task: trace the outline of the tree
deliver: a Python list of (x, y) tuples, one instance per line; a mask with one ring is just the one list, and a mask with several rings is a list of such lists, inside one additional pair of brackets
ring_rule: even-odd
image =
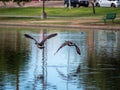
[[(30, 2), (32, 0), (13, 0), (13, 2), (15, 2), (20, 6), (24, 5), (26, 2)], [(22, 3), (22, 4), (21, 5), (21, 3)]]

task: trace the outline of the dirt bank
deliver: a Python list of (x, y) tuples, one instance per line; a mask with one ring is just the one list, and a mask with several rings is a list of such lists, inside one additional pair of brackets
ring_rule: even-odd
[(29, 27), (48, 27), (63, 28), (68, 28), (72, 29), (70, 28), (74, 29), (72, 28), (77, 29), (83, 28), (88, 29), (102, 29), (106, 30), (104, 29), (109, 30), (120, 30), (120, 25), (116, 25), (116, 23), (114, 26), (114, 24), (110, 22), (106, 24), (102, 23), (104, 22), (101, 23), (99, 19), (96, 19), (92, 20), (94, 19), (90, 20), (92, 19), (89, 19), (85, 20), (65, 20), (67, 21), (63, 20), (42, 20), (38, 21), (34, 20), (30, 21), (31, 20), (26, 21), (22, 20), (24, 21), (4, 21), (0, 22), (0, 26), (10, 26), (14, 27), (12, 26), (16, 27), (14, 26)]

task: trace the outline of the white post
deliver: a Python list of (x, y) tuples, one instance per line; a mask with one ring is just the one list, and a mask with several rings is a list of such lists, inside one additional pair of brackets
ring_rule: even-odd
[(71, 8), (71, 0), (69, 0), (69, 8)]

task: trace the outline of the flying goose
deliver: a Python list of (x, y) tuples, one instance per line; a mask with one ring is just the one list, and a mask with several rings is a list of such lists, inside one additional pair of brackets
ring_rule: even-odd
[(56, 33), (52, 34), (51, 34), (46, 37), (40, 42), (39, 42), (34, 38), (28, 34), (24, 34), (25, 37), (28, 38), (29, 38), (35, 41), (35, 45), (36, 44), (38, 48), (43, 49), (44, 47), (44, 43), (46, 40), (56, 36), (58, 34)]
[(65, 41), (58, 49), (55, 53), (55, 54), (63, 47), (67, 45), (70, 46), (75, 46), (76, 50), (76, 52), (80, 55), (81, 54), (80, 51), (79, 47), (74, 43), (70, 41)]

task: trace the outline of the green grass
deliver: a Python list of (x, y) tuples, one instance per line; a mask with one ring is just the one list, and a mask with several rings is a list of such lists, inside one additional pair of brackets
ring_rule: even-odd
[(41, 10), (40, 8), (0, 8), (0, 15), (15, 15), (20, 16), (18, 15), (27, 16), (38, 16), (40, 14)]
[[(94, 16), (92, 9), (92, 7), (87, 8), (83, 7), (79, 8), (70, 8), (72, 9), (66, 8), (45, 8), (45, 10), (47, 14), (47, 16), (56, 17), (94, 17), (103, 16), (107, 13), (113, 12), (117, 13), (117, 16), (120, 17), (120, 8), (100, 8), (102, 7), (98, 8), (95, 8), (96, 12), (96, 13)], [(0, 16), (6, 16), (4, 15), (9, 16), (40, 16), (42, 12), (42, 8), (38, 8), (38, 7), (33, 8), (29, 7), (31, 8), (0, 8)]]
[[(105, 8), (105, 7), (103, 8), (99, 7), (95, 8), (96, 12), (96, 14), (93, 14), (93, 10), (92, 7), (85, 8), (87, 7), (74, 8), (68, 9), (70, 8), (47, 8), (49, 7), (45, 8), (46, 14), (47, 12), (47, 17), (49, 17), (46, 20), (74, 20), (74, 21), (79, 19), (81, 20), (88, 19), (92, 19), (96, 18), (101, 20), (100, 22), (96, 23), (90, 23), (93, 24), (98, 24), (102, 22), (103, 22), (102, 19), (107, 13), (114, 12), (117, 14), (117, 18), (119, 19), (115, 19), (115, 25), (118, 25), (119, 27), (120, 21), (120, 8)], [(40, 21), (41, 19), (40, 17), (42, 12), (42, 8), (38, 7), (31, 7), (27, 8), (0, 8), (0, 21), (7, 22), (25, 22), (23, 21), (29, 22), (36, 21)], [(38, 22), (35, 24), (57, 24), (66, 25), (71, 23), (69, 22), (52, 22), (48, 23), (44, 22)], [(54, 18), (49, 18), (50, 17), (56, 17)], [(110, 22), (111, 24), (111, 21), (107, 21)], [(55, 18), (58, 17), (60, 18)], [(87, 24), (86, 22), (85, 24)]]

